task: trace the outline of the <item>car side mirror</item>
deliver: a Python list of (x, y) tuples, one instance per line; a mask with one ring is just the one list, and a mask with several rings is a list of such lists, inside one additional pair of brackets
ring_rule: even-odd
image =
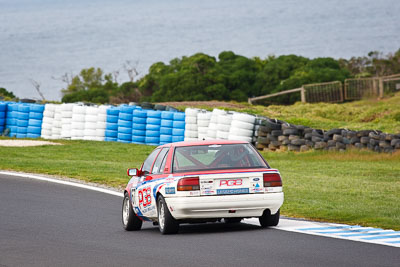
[(129, 168), (127, 171), (127, 175), (130, 176), (138, 176), (139, 172), (139, 170), (135, 168)]

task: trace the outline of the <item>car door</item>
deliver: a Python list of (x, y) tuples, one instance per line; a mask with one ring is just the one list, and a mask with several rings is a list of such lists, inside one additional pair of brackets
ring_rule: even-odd
[(156, 195), (159, 189), (163, 186), (165, 179), (164, 179), (168, 174), (164, 173), (165, 165), (167, 157), (169, 151), (169, 147), (164, 147), (156, 150), (148, 157), (144, 163), (142, 169), (143, 176), (141, 177), (141, 181), (138, 185), (135, 194), (135, 203), (136, 213), (140, 216), (147, 218), (153, 218), (157, 217), (156, 200)]

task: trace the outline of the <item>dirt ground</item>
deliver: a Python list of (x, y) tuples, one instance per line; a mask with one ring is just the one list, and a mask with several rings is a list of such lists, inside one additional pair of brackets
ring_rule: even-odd
[(183, 102), (164, 102), (158, 103), (158, 104), (171, 106), (176, 108), (179, 107), (185, 106), (194, 107), (203, 107), (205, 106), (215, 108), (213, 107), (233, 108), (243, 108), (247, 107), (245, 105), (231, 102), (215, 101), (185, 101)]
[(60, 145), (62, 144), (47, 141), (43, 141), (27, 140), (0, 140), (0, 146), (13, 147), (21, 147), (34, 146), (53, 145)]

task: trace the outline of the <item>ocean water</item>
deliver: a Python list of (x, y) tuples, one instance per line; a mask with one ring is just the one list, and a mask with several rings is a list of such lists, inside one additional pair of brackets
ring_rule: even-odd
[(320, 57), (349, 58), (353, 56), (365, 56), (369, 51), (377, 50), (386, 53), (397, 51), (400, 47), (400, 0), (200, 0), (4, 0), (0, 0), (0, 86), (12, 91), (19, 97), (40, 98), (30, 80), (38, 81), (46, 99), (57, 100), (61, 98), (60, 90), (67, 85), (59, 79), (64, 73), (78, 74), (81, 69), (91, 67), (99, 67), (108, 72), (119, 71), (118, 82), (129, 80), (121, 65), (128, 60), (137, 67), (140, 76), (146, 75), (151, 64), (159, 61), (168, 62), (174, 58), (201, 52), (214, 56), (227, 50), (249, 57), (257, 56), (263, 58), (269, 55), (295, 54), (313, 58)]

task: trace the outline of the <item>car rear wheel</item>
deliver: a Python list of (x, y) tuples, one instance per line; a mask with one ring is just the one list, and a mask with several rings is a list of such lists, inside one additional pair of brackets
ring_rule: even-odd
[(123, 226), (126, 231), (135, 231), (140, 230), (142, 226), (142, 222), (136, 215), (133, 210), (130, 202), (128, 193), (125, 193), (122, 208), (122, 222)]
[(268, 209), (264, 211), (262, 216), (260, 218), (259, 216), (259, 221), (262, 228), (264, 228), (272, 226), (277, 226), (279, 222), (280, 214), (280, 208), (275, 215), (271, 215), (270, 209), (269, 211)]
[(177, 233), (179, 229), (179, 225), (177, 221), (173, 218), (166, 204), (164, 197), (161, 194), (158, 198), (157, 202), (158, 214), (158, 221), (159, 229), (162, 234), (173, 234)]

